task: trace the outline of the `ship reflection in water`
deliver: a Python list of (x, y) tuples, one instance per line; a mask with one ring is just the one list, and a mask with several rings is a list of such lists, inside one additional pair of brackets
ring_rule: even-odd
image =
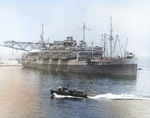
[[(123, 77), (119, 77), (103, 75), (87, 74), (68, 73), (64, 73), (53, 71), (49, 71), (33, 69), (25, 69), (21, 67), (0, 67), (0, 114), (1, 118), (46, 118), (53, 117), (58, 118), (63, 117), (67, 118), (68, 117), (90, 117), (88, 118), (95, 117), (93, 118), (104, 117), (108, 118), (117, 117), (121, 117), (123, 116), (128, 118), (133, 117), (142, 118), (140, 117), (149, 118), (150, 116), (150, 108), (149, 110), (150, 104), (150, 83), (149, 76), (150, 78), (149, 69), (143, 68), (138, 74), (137, 78), (133, 77), (134, 78), (129, 78), (125, 76)], [(56, 89), (60, 86), (65, 86), (71, 89), (75, 87), (80, 89), (83, 91), (89, 88), (88, 98), (73, 98), (67, 97), (69, 98), (64, 98), (61, 96), (56, 99), (51, 99), (50, 89)]]

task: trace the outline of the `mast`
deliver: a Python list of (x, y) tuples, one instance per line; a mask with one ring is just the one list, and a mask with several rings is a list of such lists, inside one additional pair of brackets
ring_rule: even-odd
[(112, 39), (113, 41), (112, 33), (113, 29), (112, 31), (112, 17), (110, 15), (110, 59), (112, 59)]
[(44, 37), (43, 39), (44, 33), (44, 29), (43, 31), (44, 25), (42, 23), (42, 28), (41, 41), (41, 51), (43, 47)]
[(83, 23), (83, 41), (85, 41), (85, 27), (86, 29), (85, 23)]
[(92, 29), (87, 28), (85, 24), (86, 23), (83, 23), (83, 27), (80, 27), (78, 28), (83, 30), (83, 39), (81, 40), (85, 41), (85, 31), (86, 29), (90, 30)]
[(103, 34), (101, 35), (102, 39), (101, 39), (104, 43), (104, 59), (105, 57), (105, 43), (106, 45), (105, 40), (106, 36), (104, 34), (104, 40), (103, 38)]
[(93, 41), (92, 43), (92, 61), (93, 59)]

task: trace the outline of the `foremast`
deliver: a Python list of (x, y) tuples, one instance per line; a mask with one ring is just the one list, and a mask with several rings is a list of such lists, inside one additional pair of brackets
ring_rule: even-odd
[(42, 28), (41, 41), (41, 53), (42, 51), (44, 40), (44, 32), (43, 27), (44, 29), (44, 24), (42, 24)]
[(112, 39), (113, 41), (112, 32), (113, 32), (112, 27), (112, 16), (110, 16), (110, 61), (112, 58)]

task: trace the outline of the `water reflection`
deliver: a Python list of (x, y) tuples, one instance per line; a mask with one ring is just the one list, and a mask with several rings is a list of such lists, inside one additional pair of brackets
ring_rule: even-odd
[(60, 71), (56, 71), (42, 70), (38, 70), (42, 73), (40, 74), (46, 75), (50, 75), (58, 77), (59, 76), (65, 77), (66, 79), (71, 78), (79, 78), (84, 79), (82, 78), (92, 79), (93, 77), (96, 78), (100, 79), (103, 78), (107, 77), (109, 78), (116, 79), (114, 78), (119, 79), (128, 79), (132, 80), (137, 78), (132, 76), (127, 76), (113, 75), (105, 75), (107, 74), (103, 75), (95, 73), (80, 73), (68, 72), (70, 73)]
[(136, 77), (123, 76), (119, 76), (103, 75), (96, 74), (78, 73), (69, 73), (53, 71), (39, 70), (41, 74), (42, 78), (44, 75), (45, 79), (49, 78), (48, 81), (50, 85), (51, 89), (56, 89), (60, 86), (65, 86), (70, 88), (71, 89), (78, 88), (84, 91), (85, 91), (88, 89), (90, 89), (91, 93), (98, 94), (110, 93), (121, 94), (125, 92), (130, 93), (131, 93), (135, 92), (136, 84)]
[[(26, 71), (21, 71), (23, 70), (19, 67), (2, 67), (4, 68), (0, 68), (0, 108), (0, 113), (4, 114), (2, 116), (7, 118), (14, 117), (18, 117), (16, 116), (21, 117), (23, 113), (25, 118), (29, 116), (32, 117), (39, 117), (40, 114), (39, 111), (43, 112), (41, 105), (40, 107), (39, 91), (36, 86), (36, 84), (38, 81), (36, 77), (34, 73), (30, 72), (26, 73)], [(37, 81), (34, 81), (35, 79), (35, 77)]]
[[(68, 98), (58, 99), (50, 99), (51, 95), (50, 94), (50, 89), (56, 89), (60, 86), (66, 86), (72, 89), (75, 87), (82, 90), (90, 89), (91, 93), (90, 95), (103, 95), (101, 94), (110, 95), (119, 95), (123, 94), (132, 95), (139, 95), (141, 92), (138, 90), (142, 90), (142, 94), (146, 94), (145, 92), (149, 93), (150, 96), (149, 90), (146, 89), (149, 87), (149, 79), (144, 75), (146, 81), (142, 81), (142, 77), (135, 78), (121, 77), (115, 76), (105, 75), (74, 73), (65, 73), (61, 72), (51, 71), (32, 69), (25, 69), (21, 67), (1, 67), (0, 70), (0, 116), (3, 118), (11, 117), (18, 118), (32, 118), (34, 117), (39, 118), (43, 117), (46, 118), (53, 117), (57, 118), (64, 117), (96, 117), (102, 116), (103, 117), (120, 117), (127, 113), (131, 111), (138, 115), (137, 110), (140, 110), (140, 105), (144, 104), (142, 107), (143, 108), (145, 104), (149, 105), (149, 102), (133, 101), (128, 101), (99, 99), (72, 99)], [(140, 82), (147, 82), (142, 84), (146, 86), (141, 86)], [(147, 114), (149, 110), (144, 109)], [(141, 74), (143, 70), (139, 73)], [(148, 106), (145, 107), (148, 108)]]

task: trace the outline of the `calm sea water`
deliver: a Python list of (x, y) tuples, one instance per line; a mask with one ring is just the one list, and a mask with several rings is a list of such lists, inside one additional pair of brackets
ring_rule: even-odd
[[(141, 63), (138, 65), (142, 67), (142, 70), (139, 70), (136, 78), (104, 76), (89, 74), (65, 73), (44, 71), (44, 70), (29, 69), (25, 69), (20, 66), (18, 67), (11, 67), (1, 66), (0, 69), (0, 118), (86, 118), (84, 117), (93, 118), (129, 118), (150, 118), (150, 68), (147, 60), (147, 64)], [(56, 89), (60, 86), (66, 86), (72, 89), (75, 87), (83, 91), (89, 88), (91, 92), (88, 95), (88, 99), (82, 98), (75, 98), (69, 97), (57, 96), (57, 99), (50, 99), (50, 89)]]

